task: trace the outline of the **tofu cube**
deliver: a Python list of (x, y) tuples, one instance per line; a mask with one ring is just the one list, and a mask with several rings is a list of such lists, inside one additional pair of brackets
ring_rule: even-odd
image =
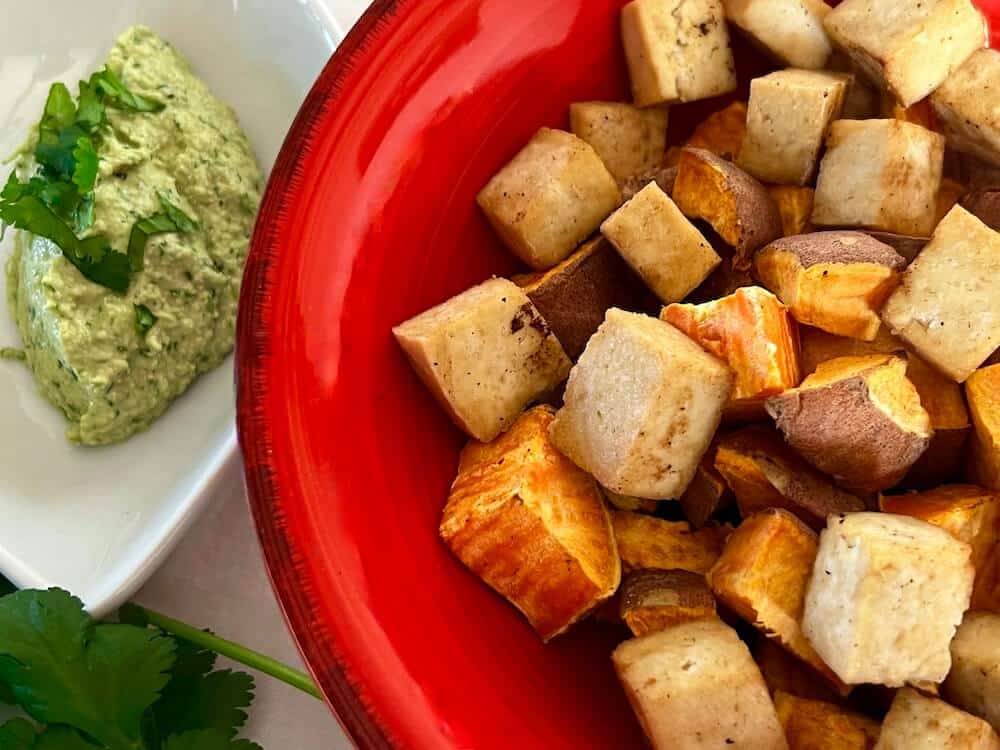
[(842, 48), (866, 74), (883, 88), (888, 88), (903, 105), (907, 107), (930, 94), (969, 58), (974, 51), (987, 45), (987, 31), (984, 19), (971, 0), (846, 0), (825, 17), (825, 28), (836, 46)]
[(830, 124), (839, 117), (849, 80), (847, 75), (807, 70), (785, 69), (751, 80), (746, 136), (737, 160), (738, 165), (753, 176), (765, 182), (797, 185), (803, 186), (811, 182), (815, 172), (818, 156)]
[(884, 720), (875, 750), (1000, 750), (1000, 740), (988, 723), (937, 698), (926, 696), (911, 688), (905, 688), (898, 691)]
[(827, 141), (827, 150), (821, 162), (815, 197), (813, 223), (819, 226), (852, 226), (927, 237), (934, 228), (937, 196), (942, 176), (945, 140), (943, 136), (911, 123), (891, 119), (887, 120), (838, 120), (831, 125)]
[(621, 183), (631, 177), (648, 172), (660, 166), (664, 157), (668, 119), (667, 107), (639, 108), (623, 102), (610, 102), (590, 101), (570, 104), (570, 120), (572, 132), (591, 145), (613, 176)]
[(542, 128), (517, 155), (494, 176), (477, 196), (477, 201), (489, 221), (510, 251), (532, 268), (544, 270), (558, 263), (591, 234), (620, 203), (620, 192), (616, 181), (592, 147), (580, 138), (564, 131)]
[(805, 603), (802, 629), (825, 663), (847, 684), (872, 683), (896, 687), (916, 681), (942, 682), (951, 667), (949, 644), (969, 604), (974, 574), (970, 547), (940, 528), (914, 518), (883, 513), (861, 512), (830, 517), (821, 538)]
[(764, 681), (746, 646), (732, 629), (717, 619), (711, 618), (679, 624), (658, 632), (623, 642), (612, 654), (612, 661), (630, 702), (654, 750), (703, 750), (729, 748), (736, 750), (787, 750), (788, 746)]
[(971, 468), (974, 479), (981, 484), (993, 490), (1000, 491), (1000, 364), (982, 368), (973, 373), (966, 382), (965, 391), (974, 427), (971, 457)]
[(937, 227), (929, 243), (902, 275), (902, 283), (888, 299), (881, 313), (883, 321), (923, 359), (957, 382), (964, 382), (1000, 345), (1000, 235), (961, 207), (956, 205)]
[(679, 301), (697, 287), (721, 263), (721, 259), (711, 245), (656, 183), (650, 183), (622, 206), (601, 225), (601, 232), (615, 247), (626, 261), (662, 301), (667, 303)]
[(554, 449), (547, 433), (553, 417), (551, 408), (539, 406), (523, 414), (509, 431), (491, 443), (471, 442), (462, 452), (459, 469), (442, 516), (440, 533), (447, 546), (474, 573), (521, 610), (545, 641), (559, 634), (615, 593), (622, 574), (610, 519), (600, 491), (593, 479)]
[(734, 62), (721, 0), (633, 0), (622, 9), (621, 30), (635, 104), (640, 107), (675, 102), (688, 102), (715, 96), (733, 91), (737, 85)]
[(558, 448), (613, 492), (653, 499), (677, 498), (685, 491), (712, 439), (733, 384), (733, 376), (727, 367), (671, 325), (653, 318), (612, 308), (570, 374), (562, 406), (552, 426), (552, 437)]
[(418, 375), (459, 427), (476, 439), (487, 442), (509, 427), (524, 408), (562, 382), (569, 373), (571, 363), (557, 340), (523, 291), (506, 279), (491, 279), (395, 327), (393, 333)]
[(1000, 166), (1000, 52), (993, 49), (982, 49), (977, 51), (931, 95), (930, 101), (950, 145), (957, 150), (970, 154), (996, 166)]
[(825, 67), (832, 52), (832, 46), (823, 25), (823, 20), (830, 11), (831, 7), (821, 0), (724, 0), (726, 17), (758, 44), (787, 66), (808, 69), (821, 69)]
[(984, 719), (1000, 732), (1000, 615), (986, 612), (968, 612), (951, 643), (952, 669), (942, 687), (944, 697), (958, 708)]

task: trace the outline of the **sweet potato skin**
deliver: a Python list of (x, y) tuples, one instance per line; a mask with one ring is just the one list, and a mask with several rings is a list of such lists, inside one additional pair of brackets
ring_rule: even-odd
[(632, 571), (623, 579), (620, 602), (620, 617), (637, 638), (679, 623), (716, 616), (715, 600), (702, 575), (683, 570), (663, 570), (652, 569)]

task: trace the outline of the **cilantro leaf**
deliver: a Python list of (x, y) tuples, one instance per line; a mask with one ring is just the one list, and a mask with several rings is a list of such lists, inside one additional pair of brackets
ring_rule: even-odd
[(193, 679), (174, 675), (164, 690), (161, 699), (152, 707), (157, 727), (169, 727), (172, 732), (184, 732), (192, 730), (213, 729), (225, 732), (227, 737), (234, 737), (247, 720), (247, 711), (253, 700), (254, 680), (249, 674), (228, 670), (218, 670)]
[(34, 744), (37, 735), (37, 731), (34, 725), (25, 719), (18, 717), (9, 720), (0, 726), (0, 750), (31, 750)]
[(79, 94), (75, 120), (76, 124), (89, 133), (95, 133), (106, 121), (106, 108), (98, 88), (90, 83), (81, 81), (79, 85)]
[(88, 194), (94, 189), (97, 179), (99, 159), (92, 140), (86, 136), (81, 136), (77, 140), (72, 153), (75, 162), (72, 181), (78, 188), (81, 194)]
[(163, 746), (163, 750), (263, 750), (260, 746), (248, 740), (233, 740), (223, 732), (212, 729), (191, 731), (169, 737)]
[(141, 718), (168, 681), (168, 672), (174, 661), (174, 641), (153, 631), (126, 625), (95, 625), (78, 599), (59, 589), (20, 591), (0, 599), (0, 679), (9, 686), (19, 705), (33, 718), (45, 724), (60, 724), (74, 727), (105, 746), (117, 750), (141, 748)]
[(71, 728), (62, 726), (48, 727), (37, 736), (30, 750), (97, 750), (94, 745), (86, 740)]
[(189, 233), (200, 229), (200, 224), (160, 194), (161, 212), (139, 220), (134, 224), (130, 233), (127, 254), (132, 272), (142, 271), (144, 264), (145, 247), (150, 237), (159, 234), (177, 232)]
[(154, 326), (158, 319), (147, 306), (140, 304), (134, 305), (135, 317), (135, 326), (137, 334), (143, 338), (149, 330)]
[(109, 69), (105, 68), (91, 76), (89, 84), (106, 97), (107, 105), (120, 109), (138, 112), (158, 112), (164, 109), (165, 105), (158, 101), (135, 94)]
[(77, 108), (69, 91), (64, 84), (57, 82), (51, 86), (40, 123), (39, 128), (42, 134), (55, 134), (72, 125), (76, 116)]

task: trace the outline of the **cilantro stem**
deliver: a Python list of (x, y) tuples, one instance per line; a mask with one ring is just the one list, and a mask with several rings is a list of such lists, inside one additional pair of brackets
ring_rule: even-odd
[(241, 645), (141, 606), (130, 603), (129, 606), (142, 613), (148, 623), (155, 626), (168, 633), (191, 643), (229, 658), (245, 666), (259, 671), (294, 687), (318, 699), (323, 699), (319, 689), (308, 675), (279, 661)]

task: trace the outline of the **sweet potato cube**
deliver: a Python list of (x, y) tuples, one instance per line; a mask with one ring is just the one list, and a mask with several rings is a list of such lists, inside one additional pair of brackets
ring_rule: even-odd
[(903, 342), (891, 334), (885, 326), (881, 327), (872, 341), (865, 341), (858, 339), (835, 335), (810, 326), (800, 326), (800, 347), (802, 372), (804, 376), (810, 375), (824, 362), (841, 357), (851, 357), (881, 354), (905, 353), (905, 348)]
[[(509, 426), (527, 405), (563, 381), (568, 374), (571, 364), (559, 343), (524, 292), (507, 279), (491, 279), (395, 327), (392, 332), (421, 379), (459, 427), (478, 440), (489, 441)], [(502, 383), (496, 376), (500, 370), (507, 374)]]
[(815, 529), (822, 528), (829, 514), (863, 510), (865, 506), (860, 499), (835, 487), (828, 479), (810, 466), (791, 450), (773, 429), (752, 426), (722, 437), (718, 443), (715, 461), (715, 467), (733, 491), (741, 513), (744, 517), (768, 508), (785, 508)]
[(707, 150), (726, 160), (733, 161), (740, 152), (746, 133), (747, 106), (745, 102), (737, 100), (699, 122), (684, 145), (688, 147)]
[(929, 487), (941, 484), (955, 474), (960, 466), (963, 450), (971, 428), (970, 418), (960, 386), (913, 354), (908, 356), (906, 375), (918, 392), (923, 407), (927, 411), (934, 434), (928, 447), (907, 474), (904, 483), (910, 487)]
[(979, 49), (931, 95), (930, 100), (949, 143), (952, 148), (972, 155), (994, 166), (1000, 166), (1000, 68), (1000, 52), (993, 49)]
[(943, 171), (944, 137), (917, 125), (892, 119), (883, 120), (838, 120), (831, 125), (826, 143), (827, 150), (821, 162), (815, 197), (813, 223), (818, 226), (852, 226), (905, 234), (928, 236), (934, 227), (937, 195)]
[(808, 69), (823, 69), (832, 51), (831, 43), (823, 26), (823, 20), (831, 8), (821, 0), (724, 0), (727, 19), (745, 32), (750, 38), (787, 66)]
[(783, 692), (803, 698), (832, 702), (839, 702), (843, 697), (834, 690), (832, 682), (765, 635), (759, 634), (752, 643), (751, 649), (753, 656), (772, 695)]
[(760, 400), (798, 385), (800, 378), (797, 331), (794, 321), (783, 304), (772, 294), (762, 287), (743, 287), (727, 297), (698, 305), (674, 303), (662, 309), (661, 319), (675, 326), (707, 350), (727, 363), (736, 375), (732, 397), (735, 401)]
[(779, 691), (774, 696), (775, 707), (789, 743), (790, 750), (872, 750), (878, 739), (880, 728), (879, 723), (863, 715), (829, 702), (807, 699)]
[(477, 201), (487, 218), (509, 250), (532, 268), (543, 270), (551, 267), (569, 255), (620, 204), (620, 193), (616, 181), (592, 147), (571, 133), (543, 127), (517, 155), (494, 176), (478, 195)]
[(1000, 490), (1000, 365), (992, 365), (976, 371), (966, 382), (965, 389), (974, 426), (974, 433), (972, 445), (971, 465), (973, 476), (979, 483), (994, 490)]
[(556, 636), (614, 594), (620, 581), (621, 569), (610, 519), (599, 489), (594, 480), (558, 452), (547, 437), (553, 414), (548, 407), (537, 407), (525, 413), (506, 434), (491, 443), (472, 442), (462, 451), (458, 475), (452, 487), (440, 526), (441, 539), (468, 568), (522, 611), (544, 641)]
[(909, 106), (930, 94), (970, 57), (974, 51), (987, 45), (987, 33), (985, 21), (971, 0), (846, 0), (825, 17), (825, 27), (834, 43), (850, 55), (856, 64), (883, 87), (887, 87), (904, 106)]
[(903, 274), (901, 284), (890, 297), (882, 311), (882, 318), (894, 333), (909, 344), (920, 357), (956, 381), (963, 382), (1000, 346), (1000, 234), (990, 229), (960, 206), (956, 206), (937, 227), (930, 242)]
[(814, 189), (810, 187), (804, 187), (788, 185), (770, 185), (768, 189), (779, 210), (783, 227), (782, 236), (787, 236), (804, 234), (812, 231), (811, 217), (814, 204)]
[(591, 101), (570, 104), (570, 120), (572, 132), (591, 145), (613, 176), (620, 182), (632, 176), (646, 172), (660, 165), (665, 151), (668, 116), (666, 107), (657, 107), (641, 109), (626, 103)]
[(767, 182), (805, 186), (812, 181), (821, 147), (831, 122), (839, 118), (849, 78), (842, 74), (807, 70), (785, 69), (751, 80), (747, 122), (747, 133), (737, 160), (739, 166), (757, 179)]
[(842, 695), (849, 690), (824, 663), (803, 635), (799, 624), (802, 616), (806, 586), (811, 576), (818, 542), (816, 533), (797, 518), (783, 509), (770, 508), (750, 516), (731, 535), (718, 560), (707, 575), (709, 585), (717, 598), (738, 615), (759, 629), (830, 680)]
[(970, 192), (963, 196), (961, 200), (961, 206), (978, 218), (987, 226), (995, 231), (1000, 230), (1000, 189), (986, 188)]
[(623, 44), (630, 74), (633, 97), (636, 105), (642, 107), (664, 103), (693, 101), (723, 94), (735, 89), (737, 84), (732, 53), (721, 0), (681, 0), (674, 4), (658, 0), (633, 0), (621, 10), (621, 28)]
[(689, 523), (667, 521), (647, 515), (625, 511), (614, 511), (612, 517), (614, 531), (624, 570), (654, 569), (667, 570), (677, 569), (702, 574), (706, 573), (716, 561), (723, 546), (722, 536), (718, 528), (708, 527), (694, 532)]
[(653, 513), (657, 508), (659, 501), (619, 494), (602, 487), (602, 490), (607, 501), (612, 507), (618, 510), (645, 513)]
[(905, 260), (890, 247), (861, 232), (841, 231), (827, 231), (782, 238), (771, 243), (755, 256), (753, 274), (786, 304), (797, 321), (840, 335), (872, 341), (882, 324), (877, 312), (898, 283), (899, 272), (905, 267)]
[(623, 579), (620, 606), (621, 618), (635, 636), (639, 637), (680, 623), (716, 616), (715, 601), (703, 575), (683, 570), (662, 570), (651, 569), (632, 571)]
[(571, 359), (576, 360), (583, 351), (587, 342), (603, 321), (607, 310), (613, 307), (637, 312), (650, 311), (657, 309), (656, 299), (611, 245), (601, 236), (586, 243), (565, 260), (549, 271), (516, 277), (512, 280), (519, 284), (542, 316)]
[(773, 198), (764, 186), (737, 166), (703, 149), (685, 148), (682, 152), (672, 196), (678, 207), (687, 217), (705, 220), (723, 240), (735, 250), (734, 269), (743, 270), (749, 267), (753, 252), (782, 235), (781, 217)]
[(710, 449), (699, 465), (693, 479), (679, 501), (685, 517), (695, 528), (701, 528), (718, 512), (731, 502), (732, 496), (727, 484), (715, 467), (715, 451)]
[(952, 669), (942, 687), (945, 698), (957, 707), (989, 722), (996, 730), (1000, 731), (1000, 616), (994, 613), (969, 611), (951, 643)]
[(706, 750), (710, 748), (733, 748), (737, 750), (787, 750), (787, 744), (765, 684), (746, 647), (734, 630), (717, 619), (707, 618), (673, 626), (661, 631), (623, 642), (612, 654), (612, 661), (631, 704), (654, 750)]
[(727, 296), (744, 287), (752, 286), (756, 283), (748, 270), (736, 270), (733, 265), (735, 258), (727, 248), (721, 248), (716, 244), (716, 250), (726, 256), (711, 274), (693, 291), (685, 299), (688, 303), (699, 304), (712, 301)]
[(865, 357), (844, 357), (823, 363), (796, 388), (769, 399), (766, 408), (788, 443), (807, 460), (847, 489), (863, 494), (879, 491), (897, 484), (926, 449), (933, 434), (929, 418), (912, 383), (906, 377), (906, 361), (891, 355), (873, 355)]
[(903, 105), (889, 91), (882, 91), (880, 100), (881, 110), (881, 117), (900, 120), (918, 125), (932, 131), (940, 132), (938, 120), (929, 98), (925, 98), (907, 107)]
[(661, 300), (667, 303), (680, 300), (699, 285), (719, 264), (721, 259), (705, 238), (685, 217), (674, 202), (654, 183), (650, 183), (622, 206), (601, 225), (601, 232), (617, 249), (626, 261)]
[(914, 260), (928, 243), (930, 238), (926, 237), (873, 230), (862, 230), (873, 238), (890, 246), (909, 263)]
[(883, 722), (876, 750), (1000, 750), (1000, 739), (988, 723), (939, 699), (923, 695), (911, 688), (905, 688), (897, 692), (890, 710)]
[(677, 166), (665, 166), (654, 168), (641, 174), (630, 177), (622, 183), (622, 201), (625, 202), (630, 200), (641, 190), (653, 181), (667, 196), (671, 196), (676, 178)]
[(872, 683), (895, 687), (918, 681), (942, 682), (950, 667), (949, 643), (969, 604), (974, 574), (969, 546), (938, 527), (908, 516), (863, 512), (831, 517), (820, 537), (819, 550), (807, 591), (802, 626), (804, 633), (826, 664), (847, 684)]

